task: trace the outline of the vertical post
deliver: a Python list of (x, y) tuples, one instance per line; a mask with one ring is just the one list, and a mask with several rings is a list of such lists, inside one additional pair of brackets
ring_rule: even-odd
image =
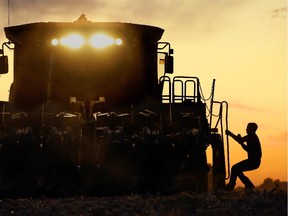
[(214, 95), (215, 87), (215, 79), (213, 79), (212, 87), (211, 92), (211, 100), (210, 104), (211, 102), (210, 107), (210, 123), (209, 121), (210, 128), (212, 127), (212, 123), (213, 111)]
[(201, 103), (201, 99), (200, 88), (200, 82), (198, 78), (197, 79), (197, 103)]
[(2, 112), (2, 125), (3, 129), (5, 125), (5, 116), (4, 118), (5, 114), (5, 103), (3, 103)]
[(8, 0), (8, 26), (10, 26), (10, 0)]
[(213, 163), (213, 170), (212, 168), (213, 174), (213, 190), (224, 189), (225, 183), (226, 170), (225, 167), (225, 162), (224, 147), (222, 139), (221, 141), (221, 136), (218, 134), (211, 134), (210, 141), (212, 147)]
[(54, 53), (52, 49), (52, 52), (50, 56), (49, 66), (48, 77), (47, 93), (47, 102), (48, 104), (51, 100), (51, 96), (52, 82), (52, 73), (54, 58)]

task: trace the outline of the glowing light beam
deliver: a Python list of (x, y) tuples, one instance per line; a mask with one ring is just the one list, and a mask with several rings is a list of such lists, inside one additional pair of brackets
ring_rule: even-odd
[(59, 40), (57, 39), (53, 39), (51, 42), (51, 43), (53, 46), (57, 46), (59, 44)]
[(118, 38), (115, 40), (115, 44), (118, 45), (122, 45), (123, 42), (122, 39)]
[(101, 33), (100, 33), (93, 35), (90, 39), (90, 43), (92, 47), (97, 48), (104, 48), (111, 45), (115, 43), (115, 40), (111, 37)]
[(60, 39), (60, 44), (66, 46), (67, 46), (74, 49), (81, 48), (79, 47), (83, 46), (84, 42), (85, 42), (83, 37), (77, 34), (73, 34), (71, 35), (70, 35), (66, 37)]

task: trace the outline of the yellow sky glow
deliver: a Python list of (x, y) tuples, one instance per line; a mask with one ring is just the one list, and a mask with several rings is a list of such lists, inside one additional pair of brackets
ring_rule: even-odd
[[(74, 8), (72, 2), (70, 6), (72, 13), (54, 15), (51, 11), (61, 11), (69, 7), (69, 2), (55, 3), (53, 8), (42, 14), (32, 12), (32, 7), (28, 0), (25, 4), (26, 11), (17, 11), (15, 6), (11, 20), (12, 24), (19, 24), (43, 21), (74, 21), (83, 11), (90, 21), (115, 21), (145, 24), (158, 26), (165, 29), (162, 41), (170, 41), (175, 51), (175, 75), (182, 75), (199, 76), (206, 97), (210, 94), (212, 79), (216, 79), (215, 99), (220, 101), (224, 100), (229, 102), (229, 129), (235, 133), (245, 134), (246, 124), (251, 121), (257, 122), (259, 128), (257, 132), (262, 143), (263, 153), (262, 166), (257, 170), (246, 173), (256, 185), (261, 184), (266, 177), (287, 181), (287, 15), (287, 2), (283, 0), (264, 1), (260, 0), (243, 1), (237, 0), (222, 0), (213, 2), (206, 0), (181, 0), (175, 5), (169, 1), (160, 3), (149, 1), (144, 4), (131, 4), (130, 0), (120, 0), (110, 4), (100, 5), (94, 12), (88, 4), (82, 11), (78, 6)], [(231, 165), (246, 158), (246, 154), (235, 141), (230, 140), (230, 161)], [(0, 100), (7, 100), (9, 87), (12, 80), (12, 74), (0, 76)], [(0, 5), (1, 30), (6, 24), (6, 5)], [(0, 31), (0, 41), (4, 42), (4, 32)], [(12, 61), (10, 57), (10, 70), (12, 66)], [(238, 180), (238, 185), (243, 186)], [(38, 3), (38, 7), (44, 6)], [(55, 7), (59, 4), (59, 8)]]

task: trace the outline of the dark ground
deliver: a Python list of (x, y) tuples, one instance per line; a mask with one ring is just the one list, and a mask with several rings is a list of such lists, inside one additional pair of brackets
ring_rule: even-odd
[(58, 198), (53, 199), (43, 197), (39, 198), (11, 199), (4, 199), (0, 200), (0, 215), (16, 215), (23, 216), (27, 215), (31, 216), (38, 215), (44, 216), (61, 215), (68, 215), (87, 216), (85, 215), (102, 216), (114, 215), (121, 216), (140, 216), (144, 215), (155, 216), (184, 216), (201, 215), (205, 216), (214, 215), (223, 215), (228, 216), (232, 215), (245, 216), (253, 215), (270, 216), (287, 216), (287, 192), (276, 188), (270, 191), (261, 191), (257, 190), (249, 191), (239, 191), (201, 194), (196, 194), (188, 192), (184, 192), (167, 196), (153, 195), (149, 194), (139, 195), (135, 194), (123, 196), (103, 197), (84, 197)]

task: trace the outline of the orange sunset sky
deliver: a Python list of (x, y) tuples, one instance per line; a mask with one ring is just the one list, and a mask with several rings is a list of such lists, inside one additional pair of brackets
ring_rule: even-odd
[[(90, 21), (102, 21), (125, 22), (158, 26), (166, 30), (161, 41), (169, 41), (174, 49), (175, 69), (175, 75), (199, 76), (205, 96), (209, 96), (211, 89), (212, 80), (216, 78), (215, 100), (221, 101), (225, 99), (229, 104), (229, 128), (233, 133), (245, 135), (246, 124), (251, 121), (256, 122), (259, 127), (257, 132), (262, 143), (263, 158), (261, 167), (257, 170), (246, 173), (256, 185), (261, 184), (266, 177), (287, 181), (287, 4), (286, 0), (167, 0), (163, 1), (145, 0), (53, 0), (46, 1), (41, 0), (0, 0), (0, 43), (6, 41), (3, 28), (9, 25), (18, 25), (27, 23), (56, 21), (63, 22), (73, 22), (84, 12)], [(10, 58), (10, 73), (0, 77), (0, 100), (7, 101), (9, 88), (13, 78), (11, 51), (7, 52)], [(230, 165), (246, 158), (246, 152), (234, 141), (230, 138)], [(211, 161), (211, 148), (207, 152)], [(8, 1), (10, 8), (8, 17)], [(238, 180), (238, 185), (242, 186)]]

